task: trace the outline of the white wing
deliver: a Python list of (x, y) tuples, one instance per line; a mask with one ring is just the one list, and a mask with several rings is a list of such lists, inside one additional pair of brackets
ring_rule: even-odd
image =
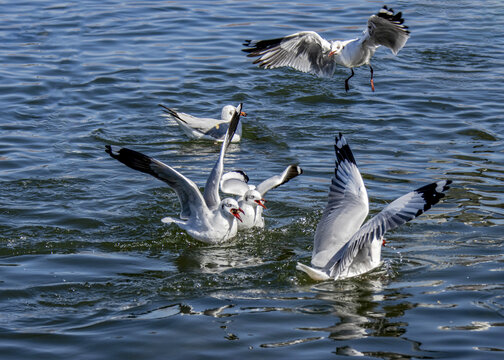
[(334, 257), (330, 260), (325, 268), (330, 276), (336, 279), (343, 273), (348, 270), (354, 260), (362, 249), (368, 248), (373, 240), (381, 239), (385, 232), (393, 229), (415, 218), (436, 204), (445, 196), (444, 192), (448, 190), (451, 180), (447, 180), (429, 184), (413, 191), (397, 199), (385, 207), (382, 211), (367, 222)]
[(403, 25), (404, 20), (400, 11), (395, 15), (393, 9), (388, 9), (385, 5), (376, 15), (372, 15), (368, 20), (367, 28), (364, 33), (362, 40), (363, 45), (374, 47), (382, 45), (390, 49), (396, 55), (400, 51), (407, 41), (410, 33), (407, 26)]
[(233, 170), (233, 171), (223, 174), (221, 180), (220, 187), (222, 192), (229, 194), (240, 196), (243, 196), (250, 188), (248, 184), (249, 179), (246, 173), (242, 170)]
[(138, 152), (125, 148), (117, 149), (106, 144), (106, 152), (112, 157), (116, 159), (131, 168), (151, 175), (167, 183), (176, 193), (179, 199), (181, 206), (180, 218), (187, 219), (196, 212), (201, 211), (207, 211), (207, 207), (201, 193), (195, 183), (181, 174), (171, 167), (155, 159)]
[(368, 214), (369, 209), (367, 192), (353, 155), (350, 148), (341, 132), (335, 139), (335, 150), (336, 156), (334, 176), (331, 181), (328, 202), (316, 230), (314, 241), (314, 245), (312, 259), (312, 265), (316, 267), (324, 268), (333, 255), (341, 249), (360, 227)]
[(257, 185), (256, 190), (264, 197), (267, 192), (285, 183), (303, 173), (302, 169), (296, 165), (289, 165), (283, 172), (282, 174), (274, 176), (269, 178)]
[(222, 144), (219, 157), (210, 174), (207, 180), (204, 191), (203, 196), (207, 205), (211, 209), (216, 208), (220, 204), (219, 187), (224, 165), (223, 163), (226, 151), (234, 135), (239, 123), (242, 104), (237, 107), (237, 110), (230, 121), (228, 130), (225, 138)]
[(281, 38), (256, 41), (246, 40), (244, 44), (247, 48), (242, 51), (249, 53), (247, 56), (252, 57), (261, 56), (254, 63), (267, 69), (288, 66), (303, 72), (312, 73), (321, 76), (333, 76), (335, 65), (333, 58), (328, 55), (331, 50), (331, 44), (314, 31), (303, 31)]

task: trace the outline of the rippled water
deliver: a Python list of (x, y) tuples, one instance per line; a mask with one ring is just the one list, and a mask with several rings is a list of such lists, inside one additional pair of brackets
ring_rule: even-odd
[[(328, 358), (363, 355), (369, 358), (502, 358), (504, 315), (504, 156), (503, 149), (504, 7), (500, 1), (403, 1), (387, 5), (402, 11), (413, 36), (397, 57), (380, 48), (373, 59), (376, 93), (371, 93), (367, 68), (357, 68), (348, 94), (342, 84), (350, 71), (339, 68), (333, 79), (321, 79), (286, 69), (266, 71), (255, 67), (240, 49), (242, 40), (277, 37), (305, 29), (316, 30), (331, 40), (358, 36), (368, 17), (383, 4), (374, 1), (294, 2), (228, 0), (224, 1), (156, 1), (0, 2), (0, 107), (0, 351), (2, 359), (84, 359), (267, 358)], [(244, 121), (244, 139), (230, 148), (225, 168), (245, 168), (254, 183), (280, 172), (289, 163), (299, 163), (306, 173), (269, 194), (266, 229), (242, 234), (227, 244), (211, 246), (196, 243), (177, 228), (161, 224), (161, 217), (179, 213), (176, 195), (159, 181), (129, 169), (106, 156), (104, 144), (127, 146), (160, 158), (203, 186), (220, 147), (210, 142), (187, 140), (179, 129), (162, 117), (158, 103), (206, 116), (217, 116), (224, 104), (242, 102), (249, 115)], [(383, 266), (372, 273), (344, 281), (316, 283), (294, 269), (297, 260), (308, 264), (316, 225), (323, 209), (334, 164), (333, 138), (341, 130), (350, 142), (366, 182), (372, 214), (403, 193), (437, 179), (451, 178), (455, 183), (445, 199), (427, 214), (387, 235)]]

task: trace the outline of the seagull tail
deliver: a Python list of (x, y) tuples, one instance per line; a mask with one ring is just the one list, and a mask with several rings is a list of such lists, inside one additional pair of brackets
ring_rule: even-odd
[(163, 108), (163, 112), (168, 115), (170, 115), (175, 119), (183, 123), (187, 124), (187, 122), (181, 118), (177, 112), (176, 111), (161, 104), (158, 104), (159, 106)]
[(312, 279), (317, 281), (321, 281), (330, 279), (329, 275), (326, 273), (320, 270), (316, 269), (313, 268), (298, 262), (296, 266), (296, 269), (304, 272)]

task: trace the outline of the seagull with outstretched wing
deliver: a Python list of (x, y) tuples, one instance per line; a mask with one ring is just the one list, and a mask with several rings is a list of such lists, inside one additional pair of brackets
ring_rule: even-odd
[(165, 182), (176, 192), (181, 206), (180, 219), (166, 217), (161, 220), (165, 223), (174, 223), (186, 231), (189, 235), (197, 240), (207, 243), (216, 243), (228, 240), (237, 234), (237, 222), (242, 220), (240, 215), (243, 211), (236, 200), (231, 198), (220, 199), (219, 192), (219, 186), (223, 170), (223, 162), (226, 150), (230, 143), (239, 123), (241, 108), (241, 103), (233, 115), (220, 151), (218, 159), (207, 180), (203, 195), (195, 183), (168, 165), (148, 156), (133, 150), (106, 145), (106, 151), (109, 155), (132, 169), (149, 174)]
[(264, 219), (261, 212), (266, 208), (264, 198), (267, 192), (289, 181), (303, 172), (301, 168), (297, 165), (289, 165), (281, 174), (273, 176), (265, 180), (256, 186), (248, 184), (249, 179), (246, 173), (241, 170), (237, 170), (226, 173), (222, 177), (220, 186), (222, 192), (239, 196), (238, 201), (240, 207), (245, 211), (241, 221), (238, 225), (238, 229), (249, 229), (253, 227), (264, 228)]
[(383, 237), (385, 233), (415, 218), (436, 204), (445, 196), (444, 192), (448, 190), (451, 180), (438, 181), (419, 188), (397, 199), (385, 207), (382, 211), (362, 225), (369, 212), (369, 205), (367, 192), (353, 155), (343, 135), (339, 134), (335, 140), (336, 159), (334, 176), (331, 181), (327, 205), (319, 222), (315, 234), (311, 266), (297, 263), (297, 269), (306, 272), (313, 280), (341, 279), (351, 277), (365, 273), (379, 266), (381, 259), (381, 248), (383, 244)]
[(355, 75), (353, 68), (365, 65), (369, 65), (371, 76), (370, 83), (373, 92), (374, 90), (373, 69), (370, 63), (372, 57), (379, 46), (384, 46), (390, 49), (395, 56), (406, 43), (410, 35), (408, 28), (404, 23), (401, 12), (396, 13), (385, 5), (379, 12), (368, 17), (367, 26), (360, 37), (342, 41), (329, 41), (323, 38), (317, 33), (313, 31), (302, 31), (280, 38), (254, 41), (246, 40), (243, 45), (247, 48), (242, 50), (248, 53), (248, 57), (259, 57), (253, 62), (263, 68), (270, 69), (281, 67), (290, 67), (300, 71), (326, 77), (333, 76), (337, 64), (351, 69), (351, 74), (345, 81), (345, 91), (349, 90), (348, 80)]

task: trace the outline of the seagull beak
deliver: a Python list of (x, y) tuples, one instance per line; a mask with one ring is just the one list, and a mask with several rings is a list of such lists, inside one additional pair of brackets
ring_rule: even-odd
[(231, 214), (237, 218), (240, 222), (243, 222), (241, 218), (239, 213), (240, 211), (244, 214), (243, 210), (240, 208), (238, 209), (234, 208), (230, 210)]
[(330, 51), (328, 55), (330, 57), (332, 57), (334, 55), (335, 51)]
[(247, 113), (243, 111), (241, 111), (240, 114), (240, 116), (246, 117), (247, 115)]
[(255, 200), (255, 201), (257, 204), (265, 209), (267, 208), (264, 204), (265, 200), (263, 199), (259, 200)]

